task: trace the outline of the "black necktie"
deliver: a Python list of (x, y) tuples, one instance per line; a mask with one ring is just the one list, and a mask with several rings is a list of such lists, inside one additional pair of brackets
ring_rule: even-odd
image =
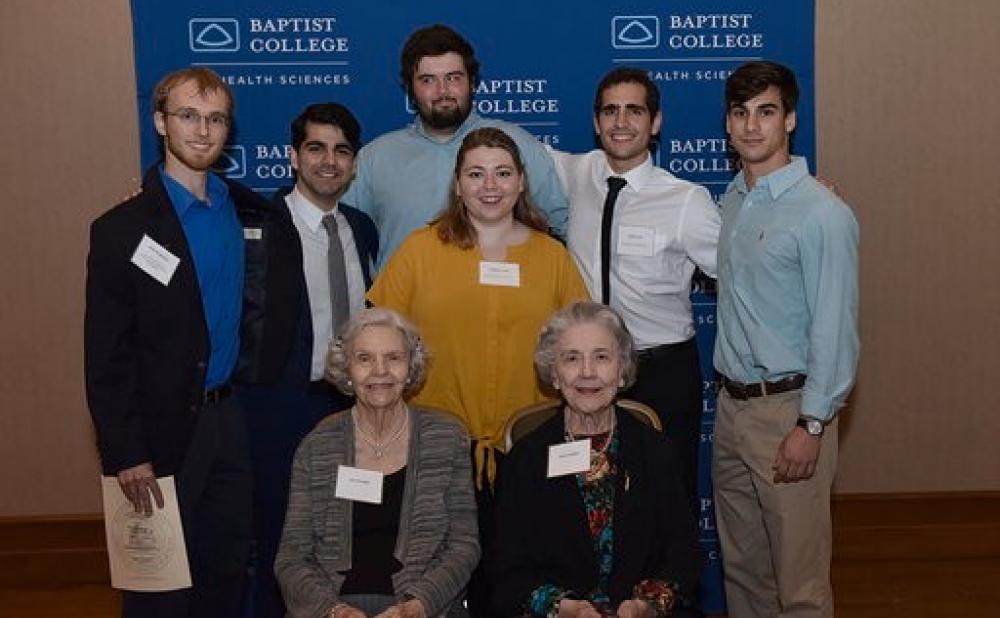
[(614, 208), (617, 197), (621, 190), (627, 183), (624, 178), (612, 176), (607, 178), (608, 191), (603, 208), (601, 227), (601, 303), (609, 305), (610, 292), (611, 233)]

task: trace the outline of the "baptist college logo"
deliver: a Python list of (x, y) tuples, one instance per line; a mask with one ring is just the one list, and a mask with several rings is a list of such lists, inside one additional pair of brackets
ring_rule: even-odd
[(213, 167), (213, 170), (230, 178), (243, 178), (246, 174), (246, 152), (244, 146), (236, 145), (226, 147)]
[(240, 50), (240, 38), (239, 25), (236, 19), (230, 18), (191, 18), (189, 22), (189, 45), (192, 52), (234, 52)]
[(611, 44), (614, 49), (642, 49), (658, 47), (660, 42), (660, 29), (659, 18), (655, 16), (616, 16), (612, 18), (611, 31)]

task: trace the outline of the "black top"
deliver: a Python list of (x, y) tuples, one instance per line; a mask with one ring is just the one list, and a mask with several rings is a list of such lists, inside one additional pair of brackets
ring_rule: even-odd
[(352, 524), (353, 530), (352, 568), (347, 571), (339, 594), (376, 594), (395, 595), (391, 575), (403, 568), (393, 555), (398, 534), (406, 467), (384, 477), (382, 504), (355, 502), (353, 506)]
[[(564, 443), (564, 415), (558, 414), (521, 439), (508, 454), (497, 492), (497, 537), (490, 565), (494, 607), (499, 616), (518, 616), (533, 590), (546, 583), (583, 595), (597, 586), (598, 562), (575, 474), (548, 479), (545, 474), (549, 446)], [(680, 595), (693, 600), (701, 567), (696, 525), (681, 484), (674, 445), (664, 436), (618, 408), (616, 414), (619, 443), (616, 464), (620, 473), (615, 476), (613, 562), (608, 588), (613, 608), (632, 595), (633, 587), (644, 579), (653, 578), (678, 584)]]

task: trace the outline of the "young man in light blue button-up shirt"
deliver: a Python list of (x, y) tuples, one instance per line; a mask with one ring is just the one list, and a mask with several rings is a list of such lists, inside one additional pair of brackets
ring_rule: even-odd
[(837, 414), (853, 384), (859, 348), (857, 330), (858, 280), (858, 225), (849, 207), (809, 175), (805, 159), (790, 156), (790, 136), (796, 125), (797, 84), (789, 68), (770, 62), (751, 62), (734, 71), (726, 83), (726, 128), (741, 169), (721, 200), (722, 222), (718, 258), (718, 330), (714, 361), (723, 383), (718, 399), (713, 466), (719, 530), (725, 569), (727, 599), (731, 616), (833, 616), (833, 598), (829, 575), (831, 548), (830, 494), (837, 458)]

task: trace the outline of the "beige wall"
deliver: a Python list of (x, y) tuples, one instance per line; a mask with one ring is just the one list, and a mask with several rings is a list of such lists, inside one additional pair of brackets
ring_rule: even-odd
[(0, 339), (0, 515), (93, 512), (100, 509), (98, 466), (82, 387), (82, 333), (83, 291), (88, 222), (122, 196), (130, 179), (138, 174), (138, 134), (128, 0), (3, 0), (0, 4), (0, 73), (5, 83), (0, 100), (0, 176), (3, 184), (0, 273), (2, 287)]
[(860, 219), (862, 236), (861, 367), (842, 445), (838, 490), (842, 492), (1000, 489), (1000, 459), (995, 438), (1000, 428), (1000, 247), (1000, 173), (991, 168), (996, 165), (1000, 127), (993, 117), (1000, 97), (1000, 4), (994, 0), (880, 0), (817, 0), (817, 102), (819, 170), (835, 180)]
[[(817, 0), (817, 77), (819, 168), (854, 206), (862, 226), (862, 366), (842, 442), (839, 492), (966, 490), (1000, 490), (1000, 458), (991, 441), (1000, 430), (1000, 392), (997, 388), (1000, 344), (1000, 242), (1000, 175), (990, 169), (1000, 136), (991, 115), (999, 97), (1000, 4), (992, 0)], [(5, 193), (0, 243), (4, 298), (0, 336), (0, 515), (94, 512), (99, 509), (98, 471), (81, 378), (83, 283), (87, 222), (120, 197), (139, 166), (128, 0), (3, 0), (0, 4), (0, 73), (7, 81), (0, 100), (0, 171)]]

